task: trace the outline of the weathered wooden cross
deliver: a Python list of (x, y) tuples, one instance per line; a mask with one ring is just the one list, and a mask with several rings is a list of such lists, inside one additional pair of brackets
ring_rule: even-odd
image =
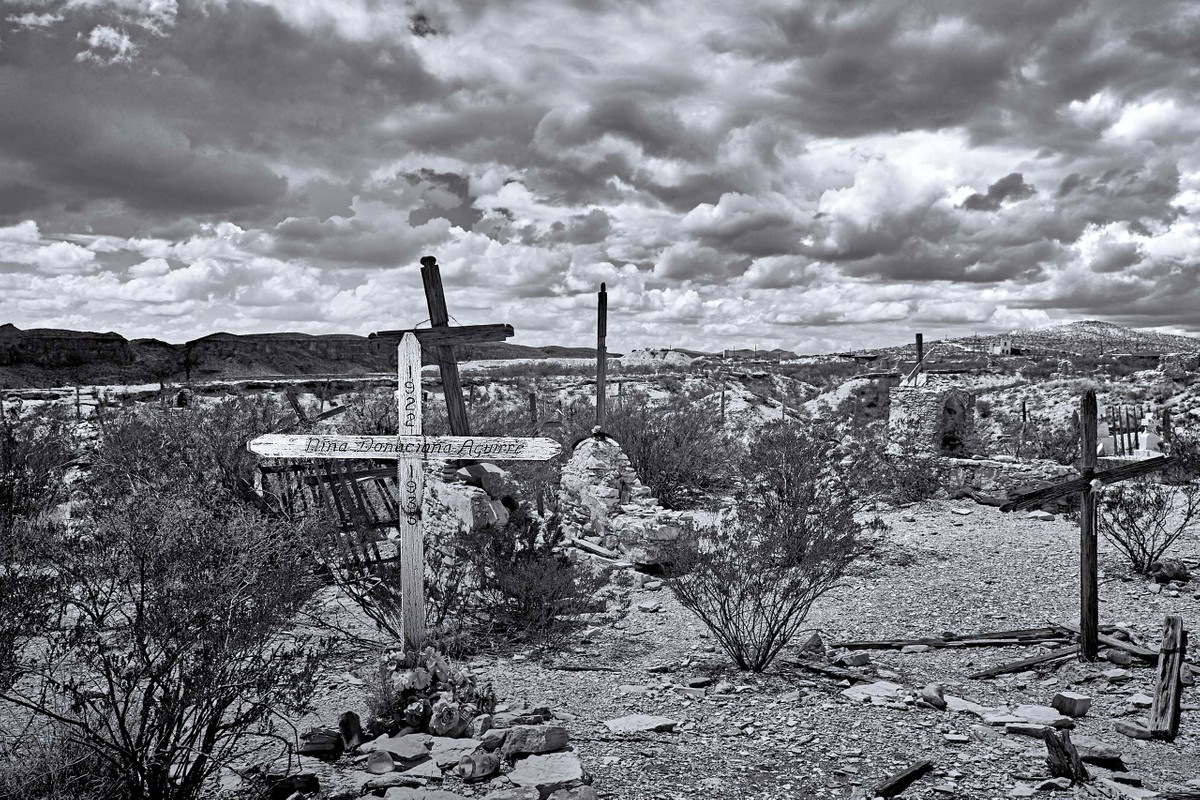
[(601, 283), (598, 295), (598, 314), (596, 364), (596, 426), (603, 427), (606, 420), (606, 357), (607, 300), (606, 283)]
[(420, 649), (425, 639), (424, 570), (423, 532), (421, 524), (425, 461), (488, 460), (549, 460), (559, 453), (560, 445), (554, 439), (542, 438), (446, 436), (427, 437), (422, 435), (421, 345), (416, 332), (404, 332), (398, 350), (398, 378), (399, 432), (397, 436), (313, 435), (267, 434), (252, 440), (248, 449), (261, 456), (276, 458), (357, 459), (385, 459), (397, 461), (399, 490), (398, 544), (400, 561), (402, 624), (406, 648)]
[(1096, 473), (1098, 432), (1095, 390), (1088, 390), (1081, 399), (1081, 446), (1080, 477), (1016, 497), (1000, 506), (1002, 511), (1025, 510), (1036, 508), (1046, 503), (1077, 494), (1081, 495), (1080, 525), (1080, 660), (1093, 661), (1097, 658), (1099, 637), (1097, 544), (1097, 493), (1100, 486), (1159, 471), (1171, 465), (1171, 457), (1160, 456)]

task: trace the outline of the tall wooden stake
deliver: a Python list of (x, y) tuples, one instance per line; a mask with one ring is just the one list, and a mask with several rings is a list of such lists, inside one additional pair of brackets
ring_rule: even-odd
[[(424, 466), (420, 459), (406, 458), (397, 461), (400, 504), (398, 525), (402, 604), (402, 624), (406, 649), (418, 650), (423, 646), (425, 635), (425, 612), (424, 581), (425, 563), (421, 522), (421, 506), (424, 493)], [(398, 348), (398, 380), (399, 436), (422, 436), (422, 395), (420, 381), (421, 347), (414, 335), (404, 336)]]
[(606, 416), (606, 333), (607, 299), (606, 284), (602, 282), (598, 295), (597, 352), (596, 357), (597, 361), (596, 372), (597, 376), (596, 387), (596, 426), (603, 427)]
[[(916, 358), (917, 362), (914, 370), (915, 374), (919, 374), (922, 369), (922, 364), (924, 355), (923, 340), (923, 333), (916, 333)], [(916, 382), (916, 378), (914, 376), (914, 386)]]
[[(1096, 519), (1097, 513), (1097, 495), (1089, 486), (1081, 492), (1080, 532), (1080, 621), (1081, 641), (1080, 659), (1088, 662), (1096, 660), (1098, 653), (1098, 580)], [(1090, 482), (1095, 474), (1097, 443), (1097, 405), (1095, 391), (1090, 389), (1084, 393), (1081, 403), (1081, 479)]]

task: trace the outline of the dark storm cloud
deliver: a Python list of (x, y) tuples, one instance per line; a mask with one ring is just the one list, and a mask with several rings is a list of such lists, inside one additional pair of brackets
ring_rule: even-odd
[(245, 219), (261, 218), (272, 204), (285, 203), (288, 183), (272, 162), (320, 155), (338, 141), (339, 153), (325, 152), (335, 162), (355, 146), (336, 137), (367, 118), (380, 116), (389, 103), (428, 96), (437, 84), (402, 43), (364, 47), (326, 29), (315, 36), (287, 24), (273, 8), (242, 2), (221, 5), (185, 4), (173, 27), (161, 35), (129, 27), (137, 52), (126, 62), (104, 67), (77, 57), (91, 33), (112, 21), (100, 5), (66, 12), (64, 21), (51, 29), (5, 30), (0, 56), (0, 153), (32, 168), (50, 200), (69, 206), (89, 201), (122, 203), (148, 217), (187, 214)]
[(1002, 202), (1006, 200), (1022, 200), (1033, 196), (1036, 192), (1035, 188), (1025, 183), (1021, 173), (1011, 173), (988, 187), (986, 194), (977, 193), (969, 196), (962, 204), (963, 209), (975, 211), (994, 211), (999, 209)]

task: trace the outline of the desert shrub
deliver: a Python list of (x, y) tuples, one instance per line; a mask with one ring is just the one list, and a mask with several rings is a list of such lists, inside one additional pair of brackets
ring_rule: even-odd
[(592, 595), (602, 583), (596, 575), (572, 563), (560, 549), (562, 534), (555, 517), (544, 522), (519, 507), (512, 507), (507, 525), (460, 533), (458, 555), (468, 563), (472, 588), (472, 611), (486, 615), (492, 634), (550, 645), (556, 644), (570, 618), (590, 610)]
[[(865, 426), (841, 431), (844, 466), (849, 468), (845, 479), (856, 497), (862, 500), (881, 500), (894, 505), (916, 502), (935, 496), (941, 487), (941, 478), (937, 468), (937, 458), (917, 448), (915, 444), (916, 428), (910, 425), (898, 431), (880, 422)], [(891, 436), (899, 440), (892, 443)]]
[(206, 496), (174, 491), (94, 498), (91, 513), (79, 532), (46, 537), (32, 567), (53, 572), (55, 579), (39, 601), (47, 622), (16, 657), (16, 680), (0, 697), (63, 726), (75, 749), (93, 752), (122, 777), (119, 795), (128, 798), (192, 798), (248, 736), (272, 733), (272, 710), (298, 704), (310, 689), (315, 666), (313, 649), (276, 633), (311, 595), (313, 584), (294, 529), (237, 504), (213, 504)]
[(632, 394), (608, 413), (604, 430), (620, 443), (642, 482), (665, 507), (676, 509), (694, 508), (731, 489), (736, 474), (731, 459), (713, 457), (729, 449), (718, 412), (706, 406), (680, 398), (662, 405), (652, 405), (645, 396)]
[(673, 564), (667, 580), (684, 607), (696, 614), (739, 668), (763, 672), (801, 628), (814, 601), (833, 587), (859, 552), (860, 524), (855, 520), (855, 498), (836, 453), (836, 441), (815, 423), (768, 427), (750, 447), (745, 468), (753, 474), (735, 514), (724, 515), (712, 532), (678, 541), (669, 553)]
[(1080, 456), (1081, 437), (1079, 420), (1074, 418), (1066, 422), (1055, 422), (1051, 421), (1031, 422), (1026, 428), (1026, 441), (1034, 458), (1051, 460), (1063, 465), (1072, 465)]
[(0, 797), (4, 800), (102, 800), (119, 798), (123, 781), (116, 768), (91, 750), (78, 748), (69, 731), (61, 723), (40, 721), (37, 736), (31, 736), (29, 730), (6, 741), (0, 749)]
[(1148, 479), (1141, 479), (1107, 487), (1101, 497), (1098, 509), (1098, 526), (1101, 532), (1129, 561), (1135, 572), (1148, 573), (1152, 564), (1160, 559), (1167, 550), (1189, 530), (1200, 516), (1200, 486), (1190, 484), (1174, 487), (1161, 484)]
[(246, 448), (246, 442), (261, 434), (270, 432), (294, 420), (293, 413), (284, 410), (278, 401), (266, 396), (235, 396), (194, 408), (174, 409), (146, 406), (109, 415), (101, 419), (97, 451), (92, 461), (92, 473), (97, 482), (127, 489), (143, 485), (186, 486), (201, 492), (218, 494), (224, 497), (249, 498), (259, 458)]

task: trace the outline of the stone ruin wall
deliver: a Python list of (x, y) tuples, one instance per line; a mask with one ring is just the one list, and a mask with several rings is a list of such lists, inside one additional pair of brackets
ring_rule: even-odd
[(641, 483), (628, 457), (614, 439), (594, 435), (579, 443), (563, 469), (559, 498), (564, 530), (571, 536), (585, 539), (620, 554), (635, 564), (647, 566), (662, 564), (666, 557), (665, 547), (696, 526), (692, 515), (663, 508), (653, 497), (650, 489)]

